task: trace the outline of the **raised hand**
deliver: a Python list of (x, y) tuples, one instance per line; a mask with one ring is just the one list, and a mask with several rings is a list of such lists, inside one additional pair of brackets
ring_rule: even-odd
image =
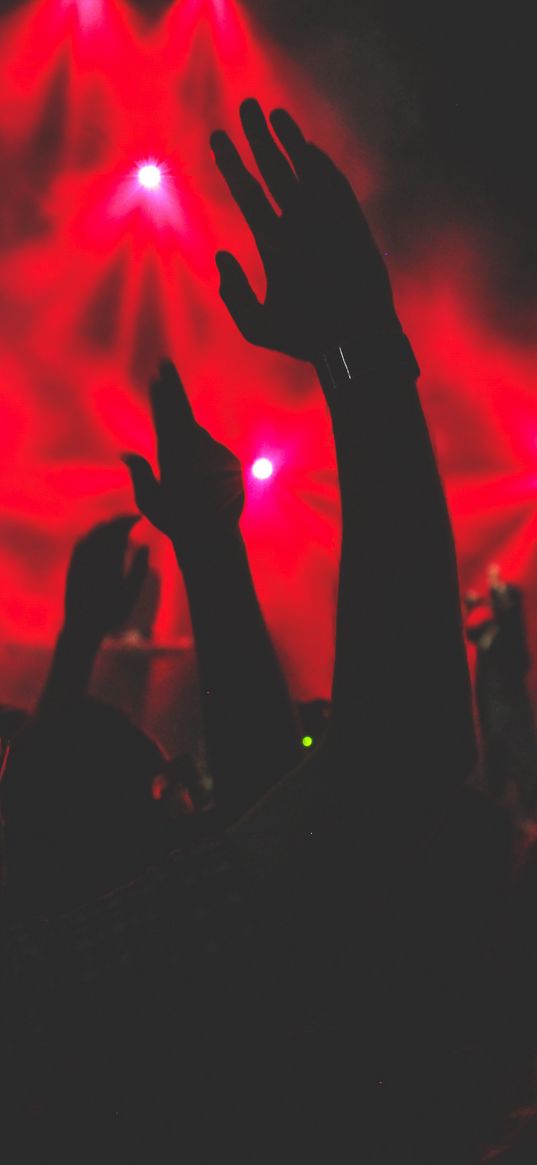
[(215, 256), (221, 277), (220, 294), (239, 329), (249, 342), (316, 363), (320, 356), (350, 336), (361, 338), (366, 348), (374, 348), (402, 335), (396, 314), (388, 274), (357, 199), (347, 179), (324, 152), (306, 140), (293, 118), (283, 109), (272, 111), (269, 122), (285, 153), (276, 142), (257, 101), (248, 98), (240, 109), (242, 126), (260, 172), (281, 213), (275, 211), (256, 178), (249, 172), (228, 135), (220, 130), (212, 134), (211, 144), (218, 166), (255, 239), (265, 270), (267, 285), (265, 301), (260, 304), (236, 258), (224, 250)]
[(244, 503), (244, 493), (240, 463), (236, 457), (196, 422), (189, 401), (174, 365), (168, 359), (161, 362), (158, 378), (150, 388), (153, 419), (156, 433), (160, 481), (156, 478), (148, 462), (138, 454), (127, 454), (124, 458), (131, 474), (136, 502), (142, 513), (157, 528), (172, 538), (180, 558), (210, 539), (233, 530), (237, 527)]
[(127, 618), (139, 595), (146, 574), (148, 562), (148, 551), (146, 547), (141, 547), (135, 551), (131, 566), (125, 572), (125, 558), (130, 531), (138, 519), (134, 516), (125, 515), (97, 525), (75, 545), (68, 572), (65, 599), (65, 626), (70, 631), (76, 630), (98, 639), (120, 627)]
[(124, 458), (131, 474), (136, 500), (141, 512), (172, 541), (186, 587), (199, 668), (201, 700), (208, 766), (215, 785), (215, 802), (223, 820), (231, 821), (246, 811), (269, 786), (296, 763), (300, 747), (290, 698), (256, 597), (246, 551), (238, 525), (245, 498), (240, 463), (229, 450), (198, 425), (174, 365), (163, 360), (157, 380), (151, 385), (151, 402), (156, 434), (160, 481), (155, 476), (148, 462), (137, 454), (127, 454)]

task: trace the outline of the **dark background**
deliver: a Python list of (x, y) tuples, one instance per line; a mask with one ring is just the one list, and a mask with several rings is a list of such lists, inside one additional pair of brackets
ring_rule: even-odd
[[(535, 116), (537, 111), (535, 9), (530, 3), (488, 4), (457, 0), (447, 4), (414, 0), (249, 0), (241, 6), (293, 55), (348, 114), (364, 142), (371, 145), (397, 177), (396, 196), (391, 195), (390, 219), (396, 231), (394, 216), (422, 223), (450, 210), (454, 218), (487, 232), (499, 258), (507, 291), (524, 300), (534, 287), (536, 248), (537, 162)], [(131, 0), (132, 5), (150, 22), (170, 6), (168, 0)]]

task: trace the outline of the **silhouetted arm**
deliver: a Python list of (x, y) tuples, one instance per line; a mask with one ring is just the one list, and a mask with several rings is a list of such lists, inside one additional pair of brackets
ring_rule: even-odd
[(56, 711), (62, 712), (86, 695), (96, 657), (104, 637), (121, 625), (128, 616), (139, 595), (147, 569), (147, 549), (141, 546), (136, 552), (129, 570), (125, 574), (124, 561), (129, 533), (138, 518), (123, 516), (96, 526), (76, 544), (70, 562), (66, 585), (64, 622), (57, 641), (50, 670), (36, 712), (41, 716)]
[(298, 727), (285, 682), (258, 603), (242, 536), (238, 531), (221, 542), (215, 541), (205, 554), (192, 556), (183, 568), (199, 665), (206, 742), (209, 766), (216, 780), (216, 804), (227, 820), (236, 818), (300, 760)]
[(238, 526), (244, 499), (241, 469), (238, 460), (196, 423), (183, 387), (172, 363), (163, 361), (159, 378), (151, 390), (161, 481), (155, 479), (149, 464), (135, 454), (126, 458), (132, 476), (137, 504), (149, 520), (171, 538), (186, 585), (198, 660), (204, 727), (209, 767), (216, 783), (216, 809), (225, 821), (243, 814), (273, 783), (291, 769), (299, 760), (298, 730), (289, 694), (256, 597), (245, 546)]
[(343, 513), (343, 530), (331, 739), (336, 771), (362, 803), (368, 799), (385, 804), (391, 815), (405, 804), (417, 805), (428, 792), (434, 802), (444, 785), (459, 785), (473, 764), (474, 744), (469, 683), (459, 607), (455, 557), (444, 497), (415, 385), (418, 370), (395, 311), (388, 275), (350, 184), (326, 155), (305, 139), (293, 119), (281, 109), (271, 114), (270, 123), (286, 154), (275, 141), (256, 101), (248, 100), (241, 108), (242, 124), (259, 169), (282, 213), (277, 214), (226, 134), (218, 131), (211, 139), (216, 161), (256, 240), (268, 282), (264, 303), (258, 301), (236, 259), (225, 251), (216, 256), (221, 276), (220, 294), (243, 335), (252, 342), (314, 363), (331, 413), (337, 452)]
[(442, 784), (461, 785), (474, 763), (474, 742), (470, 692), (459, 602), (456, 560), (448, 511), (414, 380), (417, 369), (403, 337), (377, 344), (369, 352), (360, 337), (342, 341), (341, 347), (316, 363), (329, 402), (336, 444), (343, 515), (343, 527), (333, 699), (333, 730), (335, 746), (350, 758), (358, 752), (361, 765), (379, 781), (378, 794), (403, 799), (413, 788), (420, 801), (440, 794)]

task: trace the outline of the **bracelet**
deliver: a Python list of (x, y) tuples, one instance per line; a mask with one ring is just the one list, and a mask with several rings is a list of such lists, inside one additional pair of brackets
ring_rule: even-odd
[(318, 366), (320, 371), (327, 377), (334, 392), (344, 384), (362, 378), (377, 374), (403, 375), (414, 381), (420, 376), (420, 369), (407, 336), (402, 331), (388, 336), (378, 336), (374, 345), (369, 341), (362, 346), (354, 343), (344, 343), (322, 354)]

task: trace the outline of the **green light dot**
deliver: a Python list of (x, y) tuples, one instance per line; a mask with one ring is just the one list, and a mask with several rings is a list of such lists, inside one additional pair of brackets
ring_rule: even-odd
[(302, 739), (302, 744), (304, 748), (308, 748), (312, 746), (313, 742), (313, 738), (309, 735), (305, 735)]

